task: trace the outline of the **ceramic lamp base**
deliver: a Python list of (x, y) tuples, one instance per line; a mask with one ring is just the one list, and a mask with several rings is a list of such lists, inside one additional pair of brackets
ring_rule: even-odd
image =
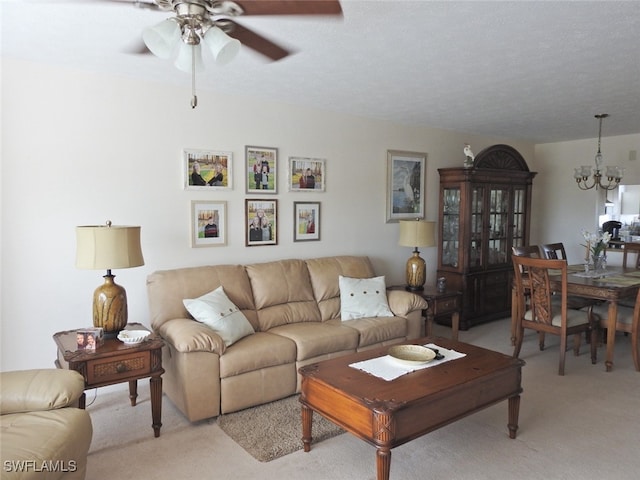
[(408, 259), (406, 266), (406, 277), (407, 285), (406, 289), (410, 291), (420, 291), (424, 289), (424, 287), (426, 276), (426, 261), (420, 257), (419, 252), (416, 247), (411, 258)]
[(124, 288), (114, 282), (115, 275), (108, 274), (103, 277), (106, 282), (94, 291), (93, 302), (93, 326), (103, 328), (105, 337), (109, 338), (114, 337), (126, 326), (128, 319), (127, 301), (126, 292)]

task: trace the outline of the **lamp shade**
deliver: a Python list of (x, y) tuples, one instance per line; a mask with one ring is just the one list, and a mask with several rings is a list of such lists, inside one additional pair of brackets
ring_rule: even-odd
[(214, 26), (208, 30), (204, 36), (204, 41), (209, 48), (217, 64), (224, 65), (233, 60), (238, 53), (241, 45), (240, 41), (229, 36), (219, 28)]
[(108, 224), (100, 226), (80, 226), (76, 228), (77, 247), (76, 254), (76, 267), (82, 269), (114, 269), (135, 267), (144, 265), (140, 241), (141, 226), (112, 226)]
[[(201, 72), (204, 70), (204, 64), (202, 58), (201, 44), (191, 45), (181, 42), (176, 59), (174, 64), (178, 69), (188, 73)], [(195, 71), (193, 63), (194, 56), (195, 54)]]
[(400, 232), (399, 245), (407, 247), (426, 247), (435, 246), (435, 222), (415, 220), (407, 220), (405, 221), (400, 221)]
[(167, 19), (154, 26), (144, 29), (142, 35), (144, 43), (154, 55), (165, 59), (170, 57), (177, 43), (180, 39), (180, 29), (177, 23), (172, 19)]

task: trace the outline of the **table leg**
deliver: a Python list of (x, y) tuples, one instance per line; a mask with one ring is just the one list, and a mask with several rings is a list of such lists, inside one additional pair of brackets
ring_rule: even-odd
[(137, 396), (137, 380), (132, 380), (130, 381), (129, 382), (129, 395), (131, 406), (136, 406)]
[(376, 458), (377, 480), (389, 480), (390, 476), (391, 454), (390, 448), (386, 447), (378, 447), (376, 450)]
[(87, 408), (86, 407), (86, 395), (84, 391), (79, 398), (78, 401), (78, 408), (83, 409)]
[(430, 311), (430, 309), (426, 309), (428, 310), (423, 310), (423, 314), (425, 317), (425, 336), (428, 336), (427, 337), (432, 335), (433, 328), (434, 316)]
[(607, 330), (606, 360), (605, 362), (606, 370), (608, 372), (612, 371), (616, 330), (617, 310), (617, 301), (610, 301), (608, 309)]
[(520, 402), (520, 395), (516, 395), (508, 399), (508, 422), (509, 436), (512, 440), (516, 438), (516, 434), (518, 427), (519, 408)]
[(312, 426), (313, 410), (301, 403), (302, 435), (303, 446), (304, 452), (309, 452), (311, 444), (312, 438)]
[(152, 417), (152, 426), (154, 430), (154, 437), (160, 437), (160, 429), (162, 425), (161, 421), (162, 399), (162, 378), (159, 376), (152, 376), (150, 379), (151, 403)]
[(458, 340), (459, 328), (459, 321), (460, 317), (459, 312), (458, 313), (457, 311), (453, 313), (451, 318), (452, 322), (452, 339), (456, 341)]

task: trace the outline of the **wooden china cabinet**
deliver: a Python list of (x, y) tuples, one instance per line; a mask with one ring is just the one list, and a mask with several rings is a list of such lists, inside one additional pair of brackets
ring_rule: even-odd
[(461, 291), (463, 296), (459, 327), (464, 331), (473, 325), (510, 316), (513, 269), (511, 261), (511, 246), (528, 245), (531, 204), (532, 181), (536, 173), (530, 171), (523, 157), (513, 148), (507, 145), (495, 145), (485, 149), (476, 156), (473, 167), (448, 168), (438, 169), (440, 175), (438, 253), (438, 277), (446, 277), (448, 287)]

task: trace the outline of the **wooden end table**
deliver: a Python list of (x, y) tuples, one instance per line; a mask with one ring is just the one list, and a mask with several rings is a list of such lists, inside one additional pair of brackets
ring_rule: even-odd
[[(129, 382), (129, 395), (131, 406), (135, 406), (137, 397), (137, 380), (150, 377), (152, 424), (155, 437), (159, 437), (161, 428), (162, 380), (161, 376), (164, 372), (161, 352), (164, 342), (153, 333), (142, 343), (134, 345), (127, 345), (115, 338), (105, 339), (104, 344), (100, 346), (94, 351), (75, 351), (76, 339), (76, 330), (57, 332), (53, 337), (58, 348), (56, 364), (57, 368), (64, 368), (78, 371), (84, 377), (85, 385), (85, 390), (125, 382)], [(140, 323), (130, 323), (125, 328), (132, 330), (149, 330)], [(84, 392), (79, 400), (79, 406), (84, 409), (86, 405), (86, 397)]]
[(460, 313), (462, 302), (462, 292), (447, 289), (443, 293), (433, 286), (426, 286), (420, 291), (406, 290), (405, 286), (400, 285), (388, 287), (389, 290), (405, 290), (418, 295), (427, 301), (428, 305), (427, 309), (423, 311), (425, 318), (425, 336), (432, 336), (433, 324), (435, 320), (443, 318), (451, 318), (452, 334), (452, 340), (458, 340)]

